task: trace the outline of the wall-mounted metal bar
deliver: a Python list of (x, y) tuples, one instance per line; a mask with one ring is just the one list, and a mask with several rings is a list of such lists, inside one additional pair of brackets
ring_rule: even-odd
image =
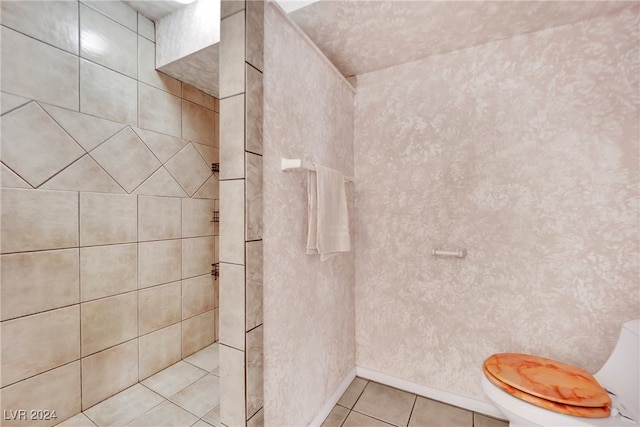
[[(316, 172), (315, 165), (303, 159), (295, 159), (281, 158), (281, 171), (297, 171), (304, 170)], [(354, 178), (350, 176), (343, 176), (345, 182), (353, 182)]]
[(453, 257), (462, 258), (466, 257), (466, 249), (463, 249), (454, 251), (450, 251), (438, 249), (433, 249), (431, 254), (435, 257)]

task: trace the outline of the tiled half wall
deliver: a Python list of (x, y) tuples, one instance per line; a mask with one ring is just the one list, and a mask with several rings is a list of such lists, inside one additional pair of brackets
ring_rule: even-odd
[(182, 359), (217, 340), (218, 313), (217, 280), (210, 274), (216, 257), (218, 226), (213, 220), (218, 198), (218, 177), (211, 172), (211, 164), (218, 162), (218, 100), (154, 70), (154, 24), (121, 2), (60, 1), (40, 2), (2, 1), (1, 228), (2, 410), (33, 409), (56, 409), (56, 420), (12, 422), (5, 420), (2, 425), (49, 425), (58, 423)]
[(263, 144), (263, 59), (264, 5), (262, 1), (243, 1), (222, 1), (221, 10), (220, 75), (220, 108), (221, 118), (220, 141), (220, 173), (221, 227), (224, 231), (220, 237), (220, 297), (224, 302), (220, 312), (220, 419), (222, 424), (230, 426), (259, 426), (264, 424), (263, 403), (263, 316), (262, 312), (263, 252), (262, 232), (263, 192), (262, 164)]

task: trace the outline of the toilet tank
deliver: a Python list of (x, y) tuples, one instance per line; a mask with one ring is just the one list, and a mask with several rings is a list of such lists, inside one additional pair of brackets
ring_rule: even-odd
[(612, 353), (604, 365), (594, 376), (606, 390), (615, 394), (614, 401), (622, 402), (626, 411), (620, 411), (632, 417), (635, 422), (640, 421), (640, 318), (625, 323), (621, 329), (620, 336)]

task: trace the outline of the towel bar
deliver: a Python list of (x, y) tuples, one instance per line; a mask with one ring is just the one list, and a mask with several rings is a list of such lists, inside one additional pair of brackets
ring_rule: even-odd
[[(297, 159), (281, 158), (281, 171), (299, 171), (301, 170), (316, 171), (315, 166), (311, 163), (302, 159)], [(353, 182), (354, 178), (350, 176), (344, 176), (344, 180), (347, 182)]]
[(466, 255), (466, 249), (463, 249), (455, 251), (449, 251), (438, 249), (433, 249), (431, 254), (435, 257), (444, 256), (448, 256), (460, 258), (464, 258)]

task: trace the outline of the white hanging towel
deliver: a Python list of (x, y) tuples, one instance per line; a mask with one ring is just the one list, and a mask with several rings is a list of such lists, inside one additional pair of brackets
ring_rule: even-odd
[(307, 254), (320, 254), (322, 261), (328, 260), (340, 252), (350, 252), (350, 244), (349, 223), (344, 178), (340, 172), (315, 164), (316, 172), (316, 178), (309, 172), (308, 183), (308, 221)]

